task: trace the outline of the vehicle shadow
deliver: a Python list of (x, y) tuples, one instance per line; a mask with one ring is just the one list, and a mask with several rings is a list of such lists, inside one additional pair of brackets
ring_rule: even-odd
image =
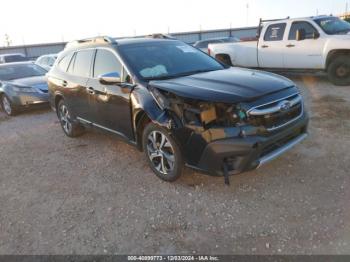
[(41, 107), (39, 108), (32, 108), (21, 111), (15, 116), (13, 117), (22, 116), (30, 116), (37, 115), (46, 114), (52, 111), (53, 112), (50, 108), (51, 107)]
[(5, 114), (1, 109), (0, 111), (0, 123), (8, 120), (9, 119), (11, 118)]

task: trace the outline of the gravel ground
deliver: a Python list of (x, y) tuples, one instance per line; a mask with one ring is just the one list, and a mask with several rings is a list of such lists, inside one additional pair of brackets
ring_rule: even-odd
[(231, 177), (231, 186), (226, 186), (223, 179), (207, 176), (188, 170), (177, 182), (170, 184), (159, 180), (148, 167), (143, 155), (131, 146), (117, 140), (111, 136), (94, 131), (76, 139), (70, 139), (63, 134), (55, 114), (48, 110), (25, 113), (13, 118), (7, 118), (0, 111), (0, 254), (166, 254), (198, 253), (217, 254), (350, 254), (350, 141), (350, 87), (334, 87), (324, 79), (311, 76), (299, 77), (293, 79), (302, 87), (311, 116), (310, 134), (309, 138), (285, 155), (258, 170)]

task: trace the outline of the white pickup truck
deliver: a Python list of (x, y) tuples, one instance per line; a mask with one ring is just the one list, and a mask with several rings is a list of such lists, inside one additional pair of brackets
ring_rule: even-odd
[(260, 20), (257, 39), (256, 41), (217, 44), (210, 44), (208, 48), (209, 54), (214, 57), (229, 65), (242, 67), (257, 68), (263, 68), (269, 70), (289, 71), (290, 70), (309, 71), (313, 70), (318, 71), (326, 71), (331, 82), (337, 85), (350, 85), (350, 24), (336, 17), (330, 16), (318, 16), (312, 17), (294, 19), (270, 20), (266, 21)]

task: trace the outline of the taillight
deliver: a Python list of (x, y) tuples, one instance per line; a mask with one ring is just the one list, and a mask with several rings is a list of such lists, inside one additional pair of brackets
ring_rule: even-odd
[(211, 52), (211, 51), (209, 47), (208, 49), (208, 53), (210, 56)]

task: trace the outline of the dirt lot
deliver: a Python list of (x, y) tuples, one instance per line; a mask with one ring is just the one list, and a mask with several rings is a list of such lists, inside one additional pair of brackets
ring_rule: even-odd
[(257, 254), (350, 254), (350, 87), (334, 87), (324, 79), (311, 76), (293, 77), (304, 93), (311, 117), (310, 134), (308, 139), (280, 158), (258, 170), (240, 175), (231, 178), (231, 186), (225, 186), (222, 178), (211, 177), (187, 170), (180, 180), (172, 184), (160, 181), (150, 170), (142, 154), (132, 147), (110, 136), (94, 131), (74, 140), (64, 136), (54, 113), (48, 110), (25, 113), (13, 118), (7, 118), (0, 112), (0, 254), (124, 254), (128, 253), (167, 254), (181, 253), (238, 254), (252, 253)]

